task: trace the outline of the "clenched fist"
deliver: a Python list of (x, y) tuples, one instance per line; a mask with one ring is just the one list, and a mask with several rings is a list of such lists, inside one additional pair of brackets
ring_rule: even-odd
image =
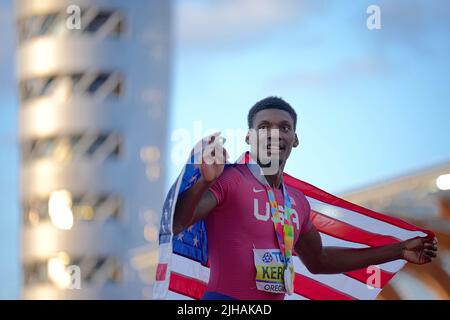
[(407, 240), (404, 242), (403, 253), (403, 258), (409, 262), (421, 265), (421, 264), (425, 264), (431, 262), (433, 258), (437, 257), (437, 239), (421, 238), (415, 238), (413, 239)]
[(204, 139), (205, 145), (206, 145), (202, 153), (202, 160), (200, 166), (201, 175), (206, 182), (211, 182), (218, 178), (222, 173), (224, 169), (224, 165), (228, 158), (228, 154), (226, 150), (223, 146), (225, 142), (225, 138), (221, 137), (219, 132), (218, 132)]

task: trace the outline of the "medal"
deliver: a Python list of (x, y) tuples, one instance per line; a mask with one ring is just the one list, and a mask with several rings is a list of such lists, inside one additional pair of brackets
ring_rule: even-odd
[(294, 293), (294, 281), (293, 281), (295, 276), (292, 272), (293, 267), (291, 263), (284, 269), (284, 281), (285, 289), (287, 294), (290, 295)]

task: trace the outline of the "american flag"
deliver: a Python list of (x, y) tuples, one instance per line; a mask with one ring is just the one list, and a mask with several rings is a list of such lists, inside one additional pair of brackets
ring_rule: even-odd
[[(191, 162), (185, 165), (180, 175), (169, 191), (164, 203), (159, 236), (159, 258), (153, 295), (154, 299), (200, 299), (205, 291), (209, 276), (209, 267), (207, 251), (207, 235), (204, 221), (199, 222), (173, 237), (172, 232), (172, 219), (178, 195), (193, 185), (200, 176), (199, 169), (194, 166)], [(287, 174), (283, 174), (284, 183), (303, 192), (311, 205), (311, 219), (321, 236), (323, 245), (356, 248), (375, 247), (394, 243), (417, 237), (435, 237), (431, 231), (422, 229), (399, 219), (375, 212), (344, 200)], [(295, 275), (295, 294), (286, 295), (286, 299), (309, 300), (366, 300), (375, 299), (382, 289), (407, 262), (403, 259), (341, 274), (323, 275), (310, 273), (298, 257), (294, 257)], [(247, 154), (234, 164), (227, 164), (226, 166), (244, 165), (248, 158)], [(372, 281), (375, 272), (380, 276), (378, 281)]]

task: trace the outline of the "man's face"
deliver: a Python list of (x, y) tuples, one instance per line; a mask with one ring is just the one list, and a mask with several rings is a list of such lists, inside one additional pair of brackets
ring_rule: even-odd
[(294, 129), (294, 122), (292, 116), (287, 111), (276, 109), (267, 109), (257, 112), (253, 120), (253, 129), (257, 131), (258, 141), (257, 148), (258, 155), (265, 154), (272, 158), (278, 158), (280, 165), (284, 164), (290, 155), (292, 148), (298, 146), (298, 139)]

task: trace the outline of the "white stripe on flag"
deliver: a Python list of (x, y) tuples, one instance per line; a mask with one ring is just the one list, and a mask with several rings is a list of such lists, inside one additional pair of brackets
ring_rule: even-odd
[(324, 233), (319, 232), (321, 237), (323, 246), (336, 246), (340, 247), (357, 248), (368, 248), (369, 246), (364, 244), (348, 241), (337, 238)]
[(425, 232), (417, 231), (410, 231), (380, 220), (340, 207), (328, 204), (311, 197), (307, 197), (312, 210), (316, 211), (328, 216), (364, 230), (374, 233), (396, 237), (401, 240), (405, 240), (413, 238), (426, 236)]
[(343, 293), (351, 296), (357, 299), (363, 300), (368, 299), (374, 299), (381, 290), (380, 288), (369, 289), (366, 284), (342, 274), (314, 274), (310, 273), (300, 260), (297, 257), (294, 261), (294, 267), (296, 272), (315, 280), (330, 287)]
[(402, 270), (403, 266), (408, 262), (405, 260), (397, 260), (378, 265), (382, 270), (392, 273), (397, 273), (401, 268)]
[(311, 300), (301, 295), (295, 293), (291, 295), (285, 295), (285, 300)]
[(199, 280), (203, 282), (208, 283), (210, 272), (209, 268), (206, 267), (195, 261), (176, 254), (174, 253), (172, 256), (172, 271), (186, 276), (192, 278)]
[[(339, 247), (358, 248), (367, 248), (371, 246), (368, 246), (363, 244), (347, 241), (337, 238), (331, 236), (323, 233), (320, 233), (322, 240), (323, 246), (335, 246)], [(385, 271), (392, 273), (396, 273), (405, 265), (406, 261), (404, 260), (396, 260), (390, 262), (378, 265), (379, 268)]]
[(174, 292), (170, 290), (169, 290), (166, 297), (167, 300), (194, 300), (194, 299), (188, 296), (182, 295)]

